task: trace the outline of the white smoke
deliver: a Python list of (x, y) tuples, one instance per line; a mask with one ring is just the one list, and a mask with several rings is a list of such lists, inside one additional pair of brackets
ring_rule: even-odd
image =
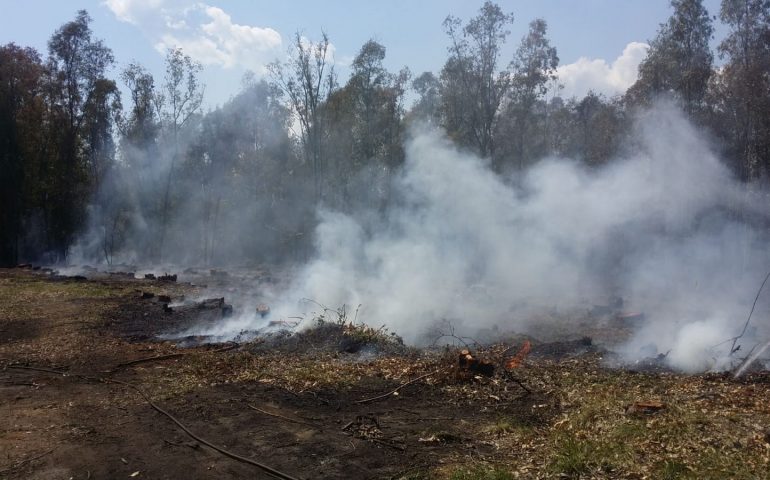
[[(755, 196), (747, 194), (747, 187), (734, 180), (702, 136), (672, 105), (663, 104), (641, 115), (632, 135), (636, 142), (634, 153), (594, 170), (568, 159), (546, 159), (519, 178), (505, 179), (493, 173), (483, 160), (458, 150), (437, 132), (419, 132), (407, 143), (405, 167), (393, 181), (391, 206), (385, 212), (348, 214), (322, 210), (316, 234), (317, 257), (307, 265), (276, 305), (279, 313), (293, 315), (299, 298), (309, 298), (330, 306), (362, 306), (357, 318), (374, 326), (386, 325), (409, 341), (417, 341), (431, 325), (446, 320), (465, 333), (492, 326), (525, 333), (533, 326), (533, 311), (578, 308), (607, 295), (622, 295), (627, 305), (645, 312), (646, 320), (631, 341), (617, 348), (630, 359), (670, 350), (669, 362), (687, 372), (718, 368), (720, 352), (711, 347), (738, 333), (769, 260), (764, 235), (750, 225), (764, 219)], [(757, 323), (767, 326), (767, 316), (757, 315)]]

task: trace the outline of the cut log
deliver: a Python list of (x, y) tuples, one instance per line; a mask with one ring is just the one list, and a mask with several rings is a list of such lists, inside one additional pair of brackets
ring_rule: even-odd
[(228, 272), (222, 270), (212, 269), (210, 271), (210, 275), (213, 277), (221, 278), (225, 278), (229, 276)]
[(467, 349), (463, 349), (458, 356), (458, 365), (460, 369), (465, 371), (479, 374), (485, 376), (490, 377), (494, 375), (495, 366), (490, 362), (476, 358)]
[(205, 299), (197, 304), (197, 307), (201, 309), (207, 309), (222, 308), (225, 304), (223, 296), (218, 298), (213, 298)]
[(256, 308), (256, 310), (257, 314), (261, 316), (263, 318), (270, 314), (270, 308), (268, 305), (264, 304), (259, 304)]
[(663, 402), (657, 401), (643, 401), (641, 402), (637, 401), (626, 407), (626, 414), (631, 415), (650, 415), (655, 413), (665, 408), (666, 406)]
[(108, 273), (110, 276), (123, 277), (131, 279), (135, 279), (135, 274), (134, 272), (124, 271), (113, 271)]

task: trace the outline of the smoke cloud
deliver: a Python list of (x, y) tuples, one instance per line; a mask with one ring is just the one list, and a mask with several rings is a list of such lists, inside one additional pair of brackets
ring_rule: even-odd
[[(320, 304), (357, 310), (356, 319), (376, 327), (384, 325), (411, 343), (425, 342), (438, 325), (451, 324), (457, 334), (476, 336), (481, 332), (582, 335), (587, 328), (602, 328), (610, 320), (591, 311), (622, 299), (622, 310), (640, 312), (632, 336), (608, 344), (628, 362), (664, 353), (671, 366), (689, 372), (728, 368), (729, 339), (740, 333), (759, 284), (770, 266), (764, 192), (733, 179), (702, 131), (697, 130), (674, 105), (662, 103), (638, 115), (622, 157), (597, 168), (566, 158), (545, 158), (526, 171), (503, 176), (492, 171), (487, 161), (457, 148), (437, 130), (415, 129), (407, 143), (405, 164), (389, 176), (387, 202), (355, 202), (344, 212), (321, 208), (317, 213), (312, 259), (290, 273), (292, 280), (274, 286), (252, 281), (222, 292), (236, 308), (236, 315), (220, 324), (184, 332), (228, 338), (266, 327), (268, 319), (256, 315), (255, 306), (265, 301), (272, 307), (272, 318), (311, 317)], [(237, 264), (257, 251), (269, 264), (271, 253), (286, 246), (277, 231), (293, 232), (312, 222), (305, 209), (286, 209), (213, 177), (209, 186), (177, 184), (178, 205), (168, 229), (168, 242), (175, 247), (166, 261), (179, 265)], [(137, 178), (117, 178), (97, 201), (92, 212), (93, 229), (82, 238), (74, 256), (98, 259), (107, 247), (122, 252), (120, 258), (145, 264), (160, 227), (140, 215), (157, 207), (158, 192), (169, 166), (152, 162)], [(769, 302), (760, 298), (749, 332), (740, 342), (747, 349), (770, 338)], [(104, 245), (116, 218), (127, 225), (120, 245)], [(134, 217), (121, 219), (121, 206), (109, 203), (123, 197), (142, 208), (124, 208)], [(224, 197), (222, 211), (206, 218), (199, 205), (215, 205)], [(120, 188), (132, 192), (130, 196), (113, 194)], [(208, 244), (216, 253), (203, 259)]]
[[(767, 220), (758, 207), (761, 198), (733, 179), (701, 134), (672, 105), (664, 104), (640, 115), (633, 132), (634, 143), (626, 157), (594, 170), (568, 159), (548, 158), (524, 174), (506, 179), (494, 174), (483, 160), (455, 148), (437, 132), (416, 132), (408, 143), (406, 166), (393, 180), (391, 207), (384, 212), (361, 211), (351, 214), (322, 210), (316, 233), (317, 257), (299, 272), (292, 287), (277, 300), (279, 314), (296, 313), (298, 298), (309, 298), (330, 306), (361, 306), (357, 319), (374, 326), (385, 325), (415, 343), (436, 322), (448, 321), (460, 332), (472, 333), (487, 327), (526, 333), (537, 327), (538, 311), (580, 312), (599, 299), (622, 296), (625, 307), (644, 312), (645, 321), (631, 339), (616, 348), (629, 360), (670, 351), (668, 361), (677, 368), (691, 372), (720, 367), (727, 352), (713, 346), (738, 334), (769, 261), (766, 237), (759, 225)], [(766, 329), (766, 314), (755, 322)]]

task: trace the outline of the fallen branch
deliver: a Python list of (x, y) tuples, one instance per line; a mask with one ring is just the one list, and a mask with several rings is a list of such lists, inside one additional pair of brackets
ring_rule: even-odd
[[(147, 362), (157, 361), (170, 359), (201, 352), (197, 350), (190, 350), (192, 351), (180, 352), (143, 358), (118, 364), (109, 372), (113, 372), (121, 368)], [(236, 343), (218, 349), (207, 351), (201, 353), (218, 353), (232, 350), (240, 346)]]
[(285, 480), (298, 480), (297, 478), (249, 458), (238, 455), (214, 444), (192, 432), (188, 427), (171, 414), (163, 409), (151, 400), (149, 396), (140, 388), (130, 383), (118, 380), (106, 378), (100, 378), (82, 374), (72, 374), (65, 372), (37, 367), (33, 367), (18, 365), (7, 365), (5, 368), (37, 371), (59, 375), (69, 376), (95, 382), (119, 384), (134, 390), (155, 410), (168, 418), (194, 440), (232, 459), (258, 467), (267, 473), (277, 478)]
[(189, 354), (186, 352), (179, 352), (175, 353), (150, 357), (142, 358), (135, 360), (118, 364), (110, 371), (114, 371), (121, 368), (138, 364), (147, 362), (163, 360), (174, 358)]
[(531, 394), (532, 393), (530, 389), (519, 379), (515, 376), (509, 371), (504, 371), (504, 374), (506, 378), (512, 381), (517, 384), (524, 390), (525, 390), (527, 395)]
[(0, 475), (5, 474), (18, 469), (28, 463), (39, 459), (53, 452), (54, 448), (35, 456), (21, 461), (4, 469), (0, 470)]
[[(401, 451), (405, 451), (406, 447), (390, 441), (387, 439), (381, 439), (371, 435), (366, 434), (360, 431), (358, 433), (351, 431), (348, 433), (354, 438), (364, 441), (369, 441)], [(382, 430), (381, 429), (377, 416), (359, 415), (356, 419), (346, 424), (341, 430), (341, 432), (346, 432), (354, 425), (363, 426), (364, 421), (367, 420), (371, 421), (373, 426), (378, 430)]]
[(247, 406), (252, 409), (261, 413), (288, 421), (309, 426), (314, 428), (322, 432), (322, 428), (314, 424), (297, 419), (295, 419), (278, 414), (266, 411), (252, 405), (248, 404)]
[(749, 366), (761, 356), (770, 346), (770, 341), (769, 341), (761, 345), (760, 349), (755, 353), (753, 353), (758, 345), (755, 345), (741, 364), (735, 369), (734, 378), (737, 378), (742, 375)]
[(757, 293), (755, 298), (751, 309), (747, 319), (740, 334), (722, 343), (732, 340), (732, 344), (730, 350), (730, 355), (736, 352), (740, 347), (736, 348), (736, 344), (739, 339), (743, 337), (746, 332), (750, 322), (751, 318), (756, 306), (758, 300), (765, 285), (770, 277), (770, 272), (768, 272)]
[(193, 442), (178, 442), (180, 443), (170, 441), (166, 439), (163, 440), (166, 444), (178, 447), (187, 447), (195, 449), (196, 449), (200, 446), (197, 443)]
[(405, 446), (393, 443), (374, 437), (355, 437), (360, 439), (369, 441), (391, 448), (395, 449), (402, 452), (406, 450)]
[(743, 369), (744, 365), (746, 365), (751, 358), (754, 351), (757, 348), (758, 344), (754, 345), (748, 353), (741, 361), (733, 370), (733, 374), (737, 379), (737, 372), (739, 372)]
[(344, 425), (341, 429), (343, 431), (344, 431), (351, 427), (355, 422), (355, 420), (353, 420)]
[(386, 398), (396, 393), (401, 389), (422, 379), (433, 375), (441, 371), (443, 369), (439, 369), (432, 372), (422, 375), (399, 386), (393, 390), (387, 393), (370, 398), (355, 401), (352, 403), (359, 404), (363, 404)]
[[(71, 376), (67, 371), (57, 370), (45, 368), (24, 366), (20, 365), (11, 364), (7, 364), (3, 369), (18, 369), (50, 373), (65, 376)], [(90, 380), (94, 378), (92, 377), (80, 376), (81, 378), (85, 378)]]

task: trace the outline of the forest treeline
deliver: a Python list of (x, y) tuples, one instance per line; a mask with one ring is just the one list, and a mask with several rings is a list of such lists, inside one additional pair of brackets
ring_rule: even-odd
[[(691, 120), (706, 130), (736, 175), (749, 186), (760, 185), (770, 177), (770, 2), (763, 0), (723, 0), (719, 12), (708, 13), (700, 0), (671, 0), (671, 18), (661, 24), (639, 69), (637, 81), (624, 94), (609, 98), (592, 92), (582, 98), (563, 98), (556, 73), (560, 61), (543, 19), (533, 19), (512, 58), (501, 57), (514, 16), (488, 0), (471, 20), (449, 16), (443, 22), (447, 43), (446, 61), (440, 72), (389, 71), (384, 65), (386, 47), (374, 40), (367, 41), (353, 58), (349, 78), (338, 78), (331, 58), (329, 37), (324, 33), (315, 42), (296, 34), (287, 60), (271, 64), (264, 79), (247, 74), (238, 93), (224, 105), (203, 113), (204, 86), (200, 82), (201, 66), (179, 49), (168, 50), (164, 78), (154, 78), (143, 66), (133, 62), (110, 78), (116, 62), (109, 47), (92, 35), (90, 16), (84, 11), (52, 33), (46, 54), (11, 43), (0, 48), (0, 265), (13, 265), (22, 261), (63, 261), (75, 255), (94, 261), (186, 262), (192, 264), (280, 261), (304, 256), (310, 248), (318, 205), (348, 213), (364, 205), (370, 212), (383, 212), (393, 201), (390, 180), (404, 162), (404, 143), (413, 126), (439, 127), (460, 147), (487, 159), (498, 174), (509, 176), (550, 155), (572, 158), (591, 168), (605, 164), (634, 146), (628, 131), (634, 111), (664, 96), (678, 103)], [(710, 47), (716, 21), (724, 23), (727, 33), (714, 52)]]

